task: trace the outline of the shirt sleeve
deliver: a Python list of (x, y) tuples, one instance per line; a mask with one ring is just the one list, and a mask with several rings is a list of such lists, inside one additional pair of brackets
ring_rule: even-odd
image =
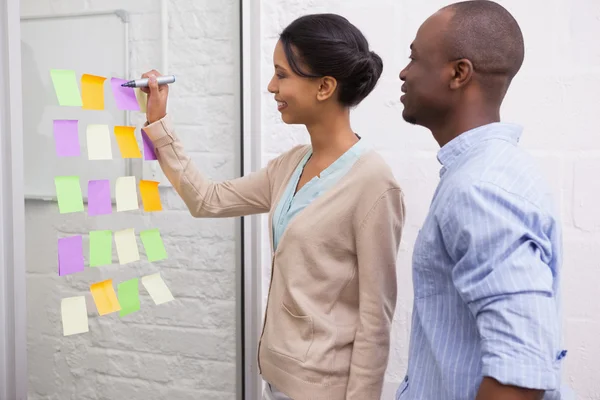
[(389, 189), (376, 203), (365, 218), (358, 231), (357, 244), (359, 300), (359, 317), (358, 326), (354, 341), (346, 399), (350, 400), (381, 399), (383, 382), (389, 356), (391, 326), (396, 304), (397, 295), (396, 262), (405, 216), (403, 196), (400, 189)]
[(557, 230), (555, 219), (528, 201), (497, 186), (487, 183), (480, 183), (454, 193), (440, 222), (444, 244), (455, 264), (451, 274), (456, 289), (474, 316), (482, 343), (482, 361), (483, 376), (491, 377), (503, 384), (539, 390), (555, 390), (559, 385), (559, 376), (556, 359), (559, 345), (559, 318), (557, 300), (557, 249), (554, 244)]
[(242, 177), (222, 182), (213, 182), (206, 177), (194, 166), (175, 133), (169, 115), (162, 119), (148, 125), (143, 128), (146, 133), (153, 143), (159, 164), (165, 175), (185, 203), (193, 217), (232, 217), (263, 213), (269, 211), (271, 204), (271, 189), (270, 174), (271, 170), (278, 159), (274, 160), (265, 168)]

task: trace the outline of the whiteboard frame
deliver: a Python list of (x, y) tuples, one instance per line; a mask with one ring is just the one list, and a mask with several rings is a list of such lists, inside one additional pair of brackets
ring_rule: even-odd
[[(242, 122), (241, 137), (242, 159), (242, 175), (246, 175), (262, 168), (261, 115), (261, 21), (260, 1), (250, 0), (240, 0), (241, 27), (241, 70)], [(242, 227), (243, 315), (243, 400), (254, 400), (262, 398), (263, 382), (259, 374), (257, 361), (258, 345), (262, 331), (262, 270), (261, 215), (242, 217)]]
[(20, 0), (8, 0), (0, 3), (0, 71), (0, 238), (0, 400), (27, 400), (27, 326), (25, 242), (24, 224), (25, 226), (23, 167), (23, 136), (21, 75)]
[[(126, 76), (131, 73), (130, 64), (130, 24), (129, 26), (130, 19), (129, 14), (126, 10), (118, 9), (117, 10), (103, 11), (80, 12), (74, 13), (52, 14), (33, 15), (25, 16), (20, 16), (20, 21), (44, 20), (53, 19), (78, 18), (104, 16), (116, 15), (124, 24), (125, 72)], [(24, 200), (38, 200), (56, 202), (58, 198), (54, 195), (34, 195), (24, 191)], [(125, 159), (125, 176), (132, 176), (136, 170), (133, 165), (134, 159)], [(125, 125), (131, 126), (131, 111), (125, 110)], [(87, 205), (87, 196), (83, 196), (83, 203)], [(111, 196), (111, 202), (115, 205), (116, 199)], [(135, 177), (141, 180), (142, 176), (139, 174)], [(141, 166), (138, 170), (142, 168)]]
[[(0, 400), (25, 400), (27, 396), (27, 342), (24, 210), (22, 118), (20, 32), (20, 0), (8, 0), (0, 8), (0, 32), (7, 32), (7, 49), (0, 41), (0, 88), (5, 95), (0, 97), (0, 116), (9, 115), (8, 124), (0, 118), (0, 127), (8, 130), (9, 148), (5, 148), (4, 142), (0, 141), (0, 188), (4, 189), (0, 194), (0, 217), (2, 221), (0, 233), (0, 250), (4, 256), (0, 258), (0, 288), (7, 289), (4, 297), (0, 296), (0, 340), (0, 367)], [(262, 324), (261, 266), (261, 219), (257, 216), (242, 218), (242, 247), (243, 294), (242, 303), (243, 325), (243, 378), (238, 397), (244, 400), (253, 400), (261, 398), (263, 385), (257, 368), (256, 359)], [(261, 169), (261, 137), (251, 132), (260, 132), (261, 123), (260, 118), (260, 3), (252, 0), (240, 0), (241, 38), (241, 91), (242, 121), (240, 133), (242, 152), (242, 175)], [(27, 18), (54, 18), (58, 15), (26, 17)], [(129, 26), (127, 17), (127, 52), (129, 48)], [(128, 71), (130, 58), (128, 52), (126, 59)], [(4, 240), (7, 233), (13, 240)], [(66, 13), (62, 17), (75, 15)], [(86, 13), (96, 15), (102, 13)]]

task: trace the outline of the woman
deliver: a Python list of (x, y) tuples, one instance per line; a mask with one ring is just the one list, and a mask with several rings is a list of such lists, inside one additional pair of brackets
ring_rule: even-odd
[(268, 212), (273, 255), (271, 281), (258, 357), (259, 369), (266, 382), (265, 399), (375, 400), (380, 398), (388, 358), (390, 329), (396, 301), (396, 281), (395, 264), (404, 218), (403, 195), (390, 170), (382, 158), (368, 148), (350, 127), (349, 109), (361, 102), (375, 87), (383, 68), (381, 58), (369, 50), (367, 41), (357, 28), (340, 16), (327, 14), (303, 16), (283, 30), (274, 52), (275, 74), (269, 84), (284, 123), (306, 125), (312, 145), (298, 146), (271, 161), (266, 168), (246, 176), (221, 183), (212, 183), (192, 166), (173, 130), (173, 125), (166, 113), (168, 86), (157, 86), (155, 77), (160, 75), (156, 70), (144, 74), (151, 82), (148, 92), (146, 132), (153, 142), (163, 171), (195, 217), (233, 217)]

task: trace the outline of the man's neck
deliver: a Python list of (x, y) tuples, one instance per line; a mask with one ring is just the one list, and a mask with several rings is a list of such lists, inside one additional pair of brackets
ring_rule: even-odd
[(430, 129), (435, 139), (438, 143), (440, 147), (442, 147), (455, 138), (463, 133), (481, 126), (496, 122), (500, 122), (499, 110), (492, 112), (485, 112), (482, 110), (477, 110), (477, 112), (473, 112), (466, 115), (454, 114), (452, 118), (448, 118), (448, 120), (437, 123), (432, 127)]

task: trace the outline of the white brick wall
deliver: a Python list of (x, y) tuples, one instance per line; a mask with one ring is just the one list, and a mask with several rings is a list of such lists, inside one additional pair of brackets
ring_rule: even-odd
[[(600, 3), (596, 0), (500, 0), (518, 19), (524, 33), (527, 49), (523, 70), (515, 80), (503, 107), (503, 119), (525, 125), (523, 145), (535, 154), (551, 182), (562, 207), (565, 233), (564, 281), (564, 331), (568, 355), (565, 361), (564, 381), (576, 391), (579, 399), (599, 399), (600, 382), (597, 378), (600, 365), (600, 329), (597, 287), (600, 280), (600, 210), (597, 200), (600, 196), (600, 96), (600, 47), (597, 42), (600, 35)], [(292, 20), (305, 13), (334, 12), (345, 16), (363, 30), (373, 48), (384, 59), (384, 73), (376, 91), (352, 114), (354, 129), (372, 141), (391, 165), (406, 194), (407, 222), (398, 263), (399, 296), (393, 334), (393, 344), (387, 376), (388, 391), (383, 397), (388, 400), (406, 371), (412, 295), (410, 264), (411, 253), (416, 234), (426, 214), (438, 177), (439, 166), (435, 157), (438, 147), (428, 131), (406, 124), (401, 117), (399, 72), (405, 65), (409, 53), (408, 47), (419, 26), (430, 14), (452, 1), (390, 0), (262, 0), (263, 62), (262, 85), (265, 89), (263, 99), (263, 164), (296, 143), (309, 141), (308, 135), (301, 128), (287, 126), (281, 122), (271, 95), (267, 93), (266, 86), (272, 74), (272, 51), (279, 32)], [(268, 235), (263, 232), (264, 281), (268, 287), (269, 248)]]
[[(85, 215), (59, 215), (55, 204), (27, 200), (26, 208), (29, 399), (61, 400), (122, 399), (233, 400), (236, 392), (236, 342), (235, 283), (238, 248), (236, 244), (237, 230), (234, 220), (194, 220), (172, 189), (164, 189), (161, 194), (165, 211), (151, 215), (131, 212), (99, 218), (89, 218)], [(169, 72), (186, 78), (187, 85), (173, 85), (169, 108), (180, 128), (179, 132), (195, 162), (209, 177), (220, 180), (238, 176), (239, 167), (238, 42), (238, 20), (237, 1), (171, 0), (169, 27)], [(143, 228), (159, 228), (170, 259), (160, 263), (141, 262), (121, 267), (114, 257), (115, 266), (90, 269), (78, 274), (58, 278), (56, 270), (56, 237), (71, 234), (84, 234), (95, 229), (122, 229), (134, 227), (138, 233)], [(118, 282), (160, 271), (177, 299), (172, 303), (156, 306), (141, 287), (141, 310), (121, 320), (117, 314), (98, 317), (92, 298), (87, 294), (90, 333), (65, 338), (61, 335), (60, 298), (89, 292), (89, 284), (113, 277), (115, 288)], [(34, 15), (124, 8), (131, 13), (131, 77), (152, 68), (160, 69), (160, 16), (158, 0), (21, 0), (22, 15)]]

